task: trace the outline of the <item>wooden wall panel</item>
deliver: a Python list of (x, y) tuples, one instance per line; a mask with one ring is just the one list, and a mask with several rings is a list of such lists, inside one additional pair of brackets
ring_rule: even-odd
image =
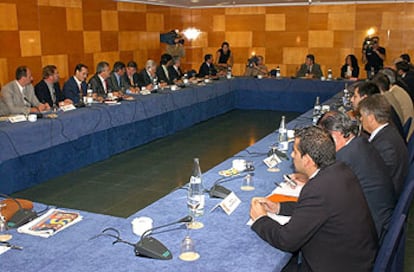
[(60, 78), (68, 78), (73, 73), (69, 72), (68, 65), (68, 56), (64, 54), (62, 55), (46, 55), (41, 57), (42, 67), (46, 66), (47, 65), (54, 65), (58, 68)]
[(83, 30), (83, 22), (82, 9), (80, 8), (66, 8), (66, 29), (70, 31), (79, 31)]
[(20, 31), (20, 42), (21, 56), (25, 57), (26, 56), (40, 56), (41, 54), (41, 46), (40, 35), (40, 31)]
[(18, 30), (17, 12), (15, 4), (10, 4), (0, 3), (0, 31), (9, 30)]
[(265, 31), (285, 31), (286, 29), (286, 18), (285, 14), (266, 14), (265, 17)]

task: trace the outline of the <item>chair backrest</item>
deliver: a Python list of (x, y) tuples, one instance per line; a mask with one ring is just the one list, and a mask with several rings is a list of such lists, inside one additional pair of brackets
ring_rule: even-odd
[(409, 165), (409, 171), (405, 181), (403, 189), (396, 205), (393, 212), (392, 221), (396, 220), (402, 214), (408, 215), (408, 212), (414, 197), (414, 164), (412, 161)]
[(403, 129), (404, 139), (406, 139), (410, 130), (412, 121), (412, 117), (409, 117), (403, 126)]
[(378, 252), (375, 262), (373, 271), (378, 272), (393, 271), (392, 267), (394, 260), (398, 258), (397, 253), (404, 254), (404, 252), (397, 251), (400, 243), (404, 241), (403, 236), (405, 229), (406, 215), (402, 214), (397, 220), (393, 220), (390, 227)]
[(414, 160), (414, 133), (410, 136), (409, 140), (407, 144), (409, 159), (410, 165)]

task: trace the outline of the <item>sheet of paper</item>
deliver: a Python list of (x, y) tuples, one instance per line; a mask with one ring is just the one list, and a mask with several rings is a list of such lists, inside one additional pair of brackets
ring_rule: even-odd
[[(270, 213), (267, 213), (268, 216), (272, 219), (278, 222), (279, 224), (284, 225), (288, 223), (291, 217), (290, 216), (278, 215)], [(247, 223), (248, 226), (251, 226), (253, 224), (253, 220), (251, 219), (249, 219), (249, 221)]]
[(300, 192), (303, 187), (299, 185), (294, 188), (285, 182), (282, 182), (274, 189), (270, 195), (273, 194), (279, 194), (286, 195), (290, 196), (299, 197)]

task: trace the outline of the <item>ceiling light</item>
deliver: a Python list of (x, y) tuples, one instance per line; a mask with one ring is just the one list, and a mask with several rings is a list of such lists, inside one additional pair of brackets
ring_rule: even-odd
[(200, 30), (193, 27), (192, 28), (188, 28), (184, 30), (183, 31), (184, 36), (189, 40), (192, 40), (197, 39), (201, 32), (200, 31)]

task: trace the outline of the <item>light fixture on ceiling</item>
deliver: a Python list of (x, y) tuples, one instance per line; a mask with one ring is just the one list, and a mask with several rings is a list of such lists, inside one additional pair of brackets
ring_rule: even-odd
[(371, 27), (371, 28), (367, 30), (367, 34), (369, 37), (375, 34), (376, 30), (374, 27)]
[(189, 28), (188, 28), (184, 30), (183, 31), (184, 36), (189, 40), (194, 40), (198, 38), (198, 37), (201, 33), (201, 31), (200, 30), (193, 27)]

